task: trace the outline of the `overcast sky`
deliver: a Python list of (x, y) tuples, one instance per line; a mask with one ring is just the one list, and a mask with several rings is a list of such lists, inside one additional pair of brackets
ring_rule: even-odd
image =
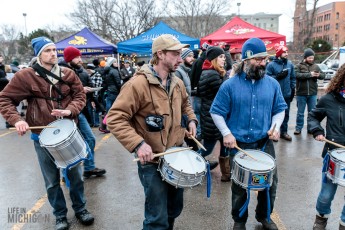
[[(25, 20), (26, 22), (27, 34), (39, 28), (45, 28), (48, 24), (51, 28), (55, 28), (60, 24), (70, 25), (71, 23), (69, 19), (67, 19), (65, 15), (71, 12), (75, 5), (76, 0), (61, 0), (52, 2), (48, 0), (1, 0), (0, 26), (4, 24), (14, 25), (21, 29), (25, 35)], [(282, 14), (280, 18), (279, 33), (285, 35), (288, 41), (292, 40), (293, 17), (295, 0), (262, 0), (258, 1), (254, 0), (235, 0), (232, 5), (230, 14), (238, 12), (237, 2), (241, 2), (240, 10), (240, 14), (253, 14), (261, 12), (267, 13)], [(319, 6), (339, 0), (319, 0)], [(308, 0), (307, 7), (312, 8), (312, 0)], [(25, 18), (22, 13), (27, 13)]]

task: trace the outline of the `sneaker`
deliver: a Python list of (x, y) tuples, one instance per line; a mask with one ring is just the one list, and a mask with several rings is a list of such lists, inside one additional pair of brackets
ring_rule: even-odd
[(235, 222), (233, 228), (233, 230), (246, 230), (246, 225), (245, 227), (246, 223), (244, 222)]
[(263, 229), (268, 230), (278, 230), (278, 228), (276, 224), (272, 221), (272, 220), (271, 218), (269, 223), (267, 220), (267, 218), (262, 218), (264, 219), (257, 219), (257, 221), (261, 223), (263, 227)]
[(301, 130), (295, 130), (294, 133), (296, 135), (300, 135), (301, 134)]
[(287, 133), (283, 133), (280, 137), (285, 140), (290, 141), (292, 141), (292, 137), (288, 134)]
[(106, 129), (101, 129), (103, 128), (99, 127), (99, 131), (103, 133), (110, 133), (110, 131)]
[(316, 215), (315, 221), (313, 226), (313, 230), (325, 230), (327, 223), (328, 218), (325, 218), (318, 215)]
[(86, 178), (90, 178), (92, 176), (98, 176), (96, 177), (104, 175), (106, 172), (106, 170), (104, 169), (95, 168), (95, 169), (88, 171), (84, 171), (83, 176)]
[(56, 219), (56, 223), (55, 228), (57, 230), (67, 230), (69, 227), (67, 220), (67, 218), (65, 217), (60, 218)]
[(89, 213), (85, 208), (84, 210), (80, 212), (75, 214), (76, 218), (84, 225), (89, 225), (93, 224), (94, 220), (94, 218), (91, 213)]

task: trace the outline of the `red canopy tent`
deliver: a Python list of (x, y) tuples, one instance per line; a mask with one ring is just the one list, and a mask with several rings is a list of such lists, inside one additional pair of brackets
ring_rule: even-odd
[(243, 43), (250, 38), (256, 37), (262, 39), (266, 45), (267, 51), (274, 49), (274, 44), (286, 45), (286, 36), (276, 33), (262, 29), (251, 24), (243, 20), (236, 16), (226, 24), (222, 27), (216, 31), (200, 39), (200, 43), (202, 44), (206, 42), (211, 45), (216, 46), (222, 46), (226, 44), (230, 44), (230, 53), (240, 53), (242, 48)]

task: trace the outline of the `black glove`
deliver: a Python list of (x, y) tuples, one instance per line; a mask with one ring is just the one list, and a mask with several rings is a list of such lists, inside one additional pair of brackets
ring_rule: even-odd
[(291, 88), (291, 92), (290, 101), (292, 101), (295, 95), (295, 88)]
[(276, 79), (279, 80), (284, 79), (288, 74), (288, 70), (287, 69), (283, 69), (281, 72), (276, 75)]

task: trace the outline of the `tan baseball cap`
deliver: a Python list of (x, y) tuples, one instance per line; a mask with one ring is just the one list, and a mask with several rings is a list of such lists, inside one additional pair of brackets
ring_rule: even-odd
[(154, 40), (152, 44), (152, 54), (156, 53), (159, 50), (178, 50), (184, 48), (188, 48), (191, 46), (188, 44), (181, 44), (181, 42), (174, 36), (170, 34), (164, 34), (162, 35), (161, 35), (155, 39)]

